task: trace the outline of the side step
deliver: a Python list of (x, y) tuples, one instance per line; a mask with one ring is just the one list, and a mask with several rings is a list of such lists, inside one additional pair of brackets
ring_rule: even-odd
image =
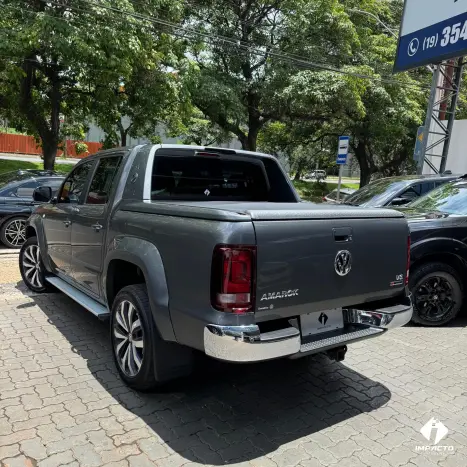
[(67, 295), (71, 298), (76, 302), (100, 319), (104, 319), (110, 316), (110, 314), (107, 308), (82, 292), (77, 289), (58, 277), (53, 276), (49, 277), (46, 277), (47, 283), (48, 282), (59, 290)]
[(321, 352), (339, 345), (342, 345), (376, 336), (386, 331), (383, 329), (370, 327), (364, 328), (353, 326), (349, 326), (348, 328), (337, 331), (326, 333), (321, 336), (312, 336), (315, 338), (304, 341), (300, 348), (300, 353), (317, 352)]

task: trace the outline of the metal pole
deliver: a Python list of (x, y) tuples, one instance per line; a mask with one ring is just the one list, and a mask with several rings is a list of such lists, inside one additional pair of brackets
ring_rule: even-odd
[(339, 177), (338, 181), (337, 198), (337, 202), (341, 201), (340, 200), (340, 195), (342, 178), (343, 170), (343, 164), (340, 164), (339, 167)]
[[(442, 156), (440, 166), (440, 173), (444, 173), (446, 169), (447, 160), (449, 152), (451, 138), (454, 124), (459, 92), (454, 92), (452, 97), (451, 104), (449, 108), (447, 131), (448, 137), (446, 141), (444, 142)], [(464, 63), (464, 57), (460, 57), (457, 63), (458, 68), (456, 70), (452, 88), (458, 91), (460, 88)]]
[(433, 74), (430, 95), (426, 117), (425, 122), (425, 127), (422, 144), (421, 151), (421, 156), (418, 161), (417, 172), (418, 174), (422, 174), (425, 161), (425, 155), (429, 136), (431, 127), (431, 123), (433, 114), (433, 108), (436, 101), (436, 97), (438, 89), (438, 83), (440, 76), (440, 65), (436, 65)]

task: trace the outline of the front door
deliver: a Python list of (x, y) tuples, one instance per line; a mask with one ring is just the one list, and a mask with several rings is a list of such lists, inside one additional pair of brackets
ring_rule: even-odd
[(117, 173), (123, 157), (118, 154), (100, 158), (87, 192), (74, 216), (71, 238), (72, 250), (72, 276), (75, 281), (86, 288), (97, 297), (101, 297), (99, 278), (102, 271), (104, 246), (107, 228), (107, 212), (109, 208), (109, 200), (113, 191)]
[(71, 235), (73, 219), (81, 199), (84, 194), (94, 164), (94, 160), (77, 165), (67, 178), (57, 196), (56, 202), (44, 205), (43, 218), (43, 223), (47, 248), (47, 253), (52, 262), (55, 267), (57, 272), (69, 277), (71, 276)]

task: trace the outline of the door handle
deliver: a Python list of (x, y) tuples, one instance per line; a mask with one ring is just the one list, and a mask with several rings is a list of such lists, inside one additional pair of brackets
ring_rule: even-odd
[(73, 212), (78, 213), (80, 212), (79, 208), (72, 206), (71, 208)]
[(102, 228), (103, 226), (98, 223), (97, 223), (93, 225), (92, 224), (92, 228), (97, 232), (99, 232)]
[(69, 227), (71, 225), (71, 221), (67, 220), (62, 222), (65, 224), (65, 227)]
[(333, 234), (335, 242), (342, 243), (347, 242), (351, 242), (353, 238), (352, 236), (353, 234), (352, 228), (348, 227), (344, 227), (342, 228), (334, 228), (333, 230)]

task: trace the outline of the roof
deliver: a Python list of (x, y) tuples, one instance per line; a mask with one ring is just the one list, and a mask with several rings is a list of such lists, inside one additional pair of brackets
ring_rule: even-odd
[(433, 179), (431, 180), (450, 179), (456, 179), (465, 175), (461, 174), (456, 174), (446, 173), (444, 174), (431, 174), (419, 175), (421, 174), (413, 175), (408, 175), (389, 177), (378, 179), (371, 182), (372, 183), (376, 183), (383, 180), (387, 181), (391, 181), (395, 183), (398, 182), (402, 182), (406, 181), (409, 182), (413, 182)]
[(210, 150), (222, 152), (225, 154), (231, 153), (233, 154), (254, 156), (259, 157), (276, 159), (273, 155), (257, 152), (238, 149), (227, 148), (208, 146), (173, 144), (149, 144), (145, 145), (137, 145), (121, 147), (100, 151), (81, 160), (88, 160), (108, 154), (114, 153), (118, 150), (120, 152), (128, 152), (137, 147), (151, 147), (155, 146), (161, 149), (191, 150), (198, 151), (208, 151)]

